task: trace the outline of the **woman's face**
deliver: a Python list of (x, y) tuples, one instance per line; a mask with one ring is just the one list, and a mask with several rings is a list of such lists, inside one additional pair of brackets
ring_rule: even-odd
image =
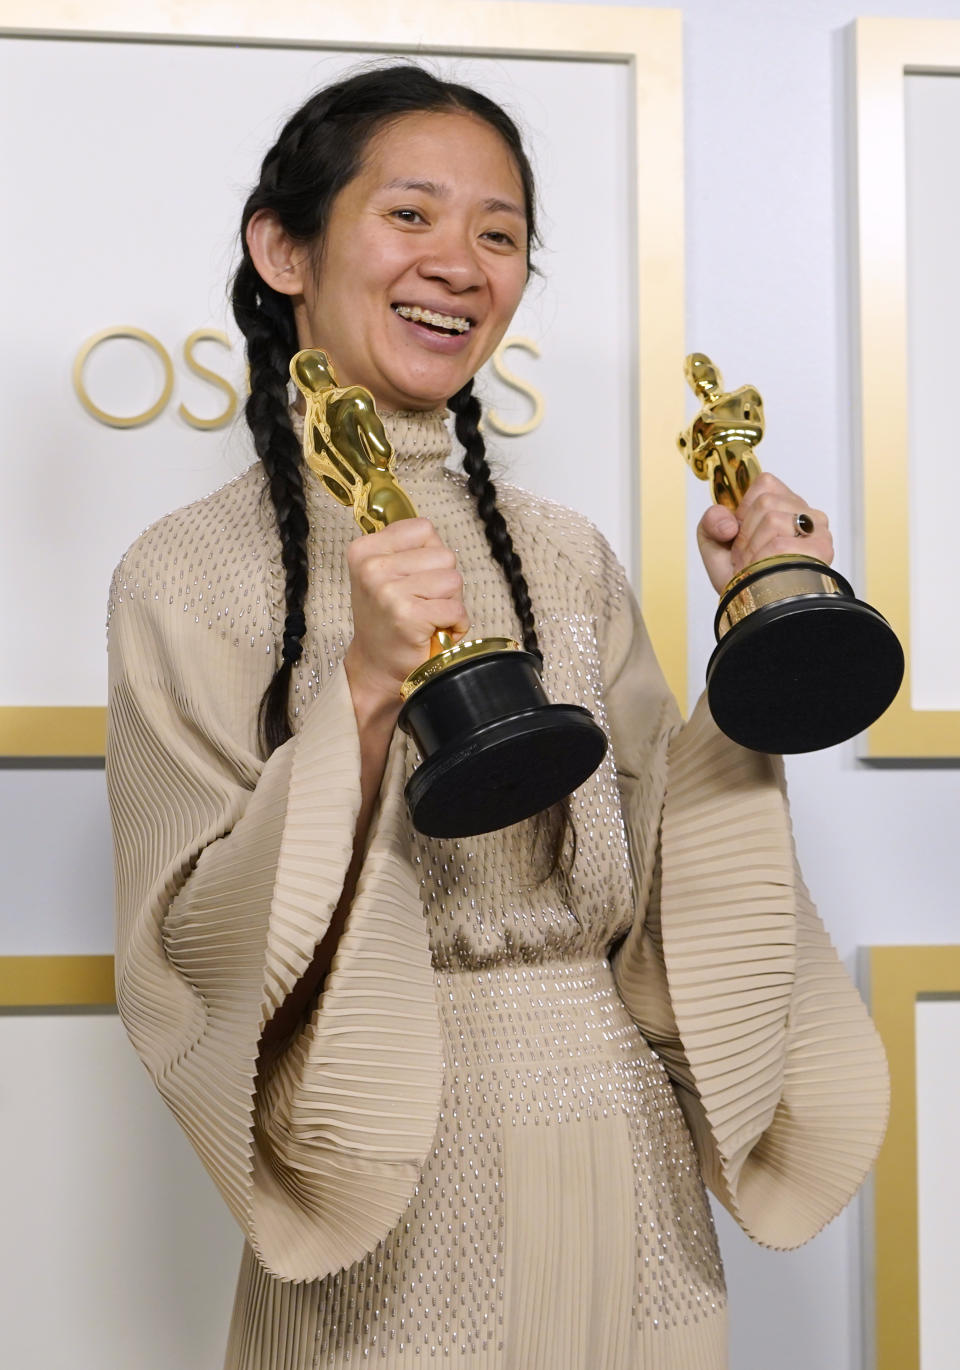
[(324, 348), (333, 361), (340, 385), (358, 384), (367, 388), (384, 411), (439, 408), (477, 372), (499, 344), (521, 298), (527, 275), (527, 230), (522, 182), (513, 157), (500, 135), (482, 120), (460, 112), (406, 114), (377, 133), (368, 146), (360, 173), (336, 196), (316, 266), (306, 272), (305, 292), (294, 304), (300, 346)]

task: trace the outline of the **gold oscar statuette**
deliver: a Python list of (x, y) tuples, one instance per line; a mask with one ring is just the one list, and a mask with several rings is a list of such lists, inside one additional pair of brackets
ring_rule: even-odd
[[(800, 551), (766, 558), (745, 567), (724, 587), (715, 620), (716, 645), (707, 668), (708, 702), (720, 730), (749, 749), (773, 753), (795, 753), (823, 749), (850, 738), (874, 722), (893, 700), (902, 680), (905, 660), (899, 640), (880, 613), (857, 598), (848, 582), (827, 564)], [(754, 450), (765, 432), (762, 398), (752, 385), (725, 393), (721, 374), (707, 355), (695, 352), (686, 358), (685, 377), (703, 406), (677, 443), (695, 475), (710, 482), (713, 500), (735, 510), (761, 469)], [(812, 531), (809, 515), (800, 512), (794, 521), (798, 539)]]
[[(592, 774), (606, 753), (606, 736), (582, 706), (549, 703), (540, 678), (540, 660), (510, 637), (487, 637), (454, 643), (447, 632), (438, 632), (431, 645), (431, 655), (402, 682), (399, 727), (414, 740), (422, 759), (404, 791), (414, 825), (429, 836), (460, 837), (503, 828), (543, 810), (572, 792)], [(306, 405), (303, 436), (304, 461), (335, 500), (350, 509), (363, 533), (374, 533), (397, 521), (417, 516), (416, 508), (396, 478), (394, 452), (370, 392), (360, 386), (339, 386), (329, 356), (320, 349), (305, 349), (293, 356), (289, 372)]]

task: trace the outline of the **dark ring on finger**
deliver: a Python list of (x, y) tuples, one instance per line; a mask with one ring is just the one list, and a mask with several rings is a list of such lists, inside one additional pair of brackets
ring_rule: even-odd
[(807, 537), (813, 534), (815, 529), (814, 520), (808, 513), (803, 512), (799, 512), (794, 515), (793, 521), (794, 525), (794, 534), (798, 537)]

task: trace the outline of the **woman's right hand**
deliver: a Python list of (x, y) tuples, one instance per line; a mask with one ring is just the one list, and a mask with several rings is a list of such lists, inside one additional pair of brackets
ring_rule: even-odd
[(404, 519), (377, 532), (354, 539), (347, 556), (351, 585), (354, 634), (343, 660), (358, 719), (390, 709), (395, 717), (401, 705), (399, 690), (404, 678), (430, 655), (431, 639), (438, 630), (448, 630), (456, 641), (468, 631), (469, 621), (462, 597), (463, 584), (454, 555), (441, 540), (432, 524), (424, 518)]

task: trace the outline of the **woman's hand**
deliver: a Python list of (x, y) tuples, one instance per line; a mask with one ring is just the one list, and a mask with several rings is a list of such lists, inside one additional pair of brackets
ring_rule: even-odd
[(468, 631), (469, 621), (462, 597), (463, 583), (453, 555), (427, 519), (404, 519), (376, 533), (357, 538), (347, 550), (355, 633), (345, 655), (344, 663), (358, 718), (390, 710), (394, 717), (400, 706), (399, 687), (410, 672), (429, 657), (431, 639), (438, 630), (449, 630), (457, 640)]
[[(829, 564), (834, 553), (827, 515), (813, 508), (770, 473), (764, 472), (752, 483), (735, 513), (722, 505), (713, 505), (705, 512), (698, 526), (697, 537), (702, 559), (714, 588), (721, 593), (731, 578), (753, 562), (776, 555), (803, 555), (815, 557)], [(797, 536), (795, 517), (800, 512), (813, 520), (813, 532), (808, 536)]]

